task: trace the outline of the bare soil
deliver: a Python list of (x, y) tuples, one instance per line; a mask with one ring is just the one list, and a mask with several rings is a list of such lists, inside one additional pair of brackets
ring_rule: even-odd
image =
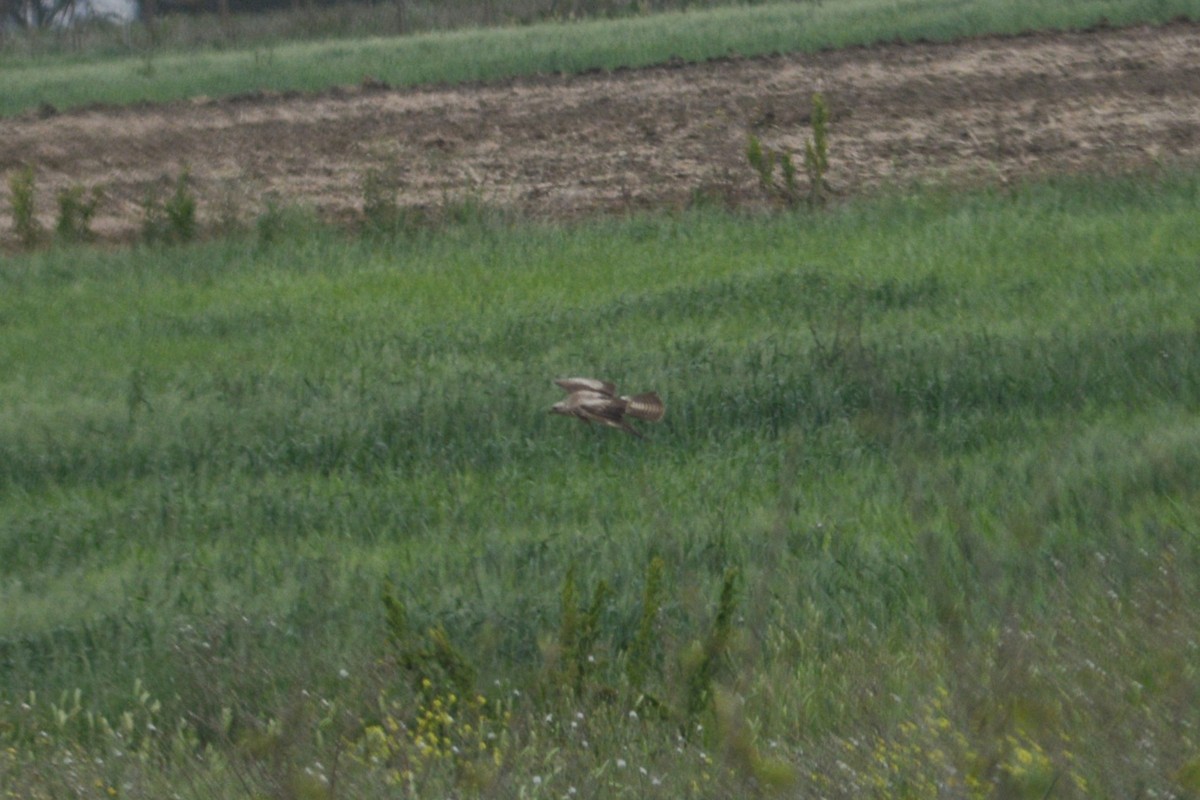
[[(316, 95), (259, 95), (136, 107), (105, 107), (0, 120), (0, 174), (30, 163), (36, 167), (39, 217), (47, 228), (54, 223), (56, 194), (70, 185), (103, 186), (106, 195), (92, 228), (108, 240), (135, 236), (144, 219), (143, 201), (152, 186), (162, 192), (184, 168), (190, 170), (204, 222), (254, 218), (269, 197), (313, 207), (329, 220), (352, 220), (363, 214), (364, 176), (372, 171), (394, 182), (400, 205), (431, 208), (468, 198), (533, 216), (559, 218), (651, 207), (681, 207), (701, 196), (733, 204), (765, 201), (744, 153), (750, 132), (770, 147), (800, 154), (810, 134), (810, 95), (821, 90), (831, 107), (829, 180), (837, 194), (847, 196), (911, 182), (1002, 183), (1038, 175), (1128, 169), (1200, 162), (1200, 24), (1180, 22), (1163, 26), (973, 39), (946, 44), (889, 44), (814, 54), (730, 59), (565, 77), (553, 76), (465, 86), (392, 89), (373, 81)], [(0, 242), (14, 240), (8, 187), (0, 195)]]

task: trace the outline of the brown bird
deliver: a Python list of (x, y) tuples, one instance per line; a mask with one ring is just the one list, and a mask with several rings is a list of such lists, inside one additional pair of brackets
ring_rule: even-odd
[(627, 421), (626, 417), (656, 422), (662, 419), (665, 413), (665, 405), (656, 392), (649, 392), (631, 396), (617, 396), (615, 383), (589, 378), (555, 379), (555, 384), (568, 392), (568, 396), (550, 409), (551, 413), (577, 417), (584, 423), (596, 422), (625, 431), (641, 438), (645, 437)]

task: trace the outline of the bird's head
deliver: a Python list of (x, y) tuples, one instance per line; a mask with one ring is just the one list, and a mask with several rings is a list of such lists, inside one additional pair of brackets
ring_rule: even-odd
[(561, 401), (554, 404), (548, 411), (550, 413), (565, 415), (571, 415), (572, 412), (568, 409), (568, 405), (566, 401)]

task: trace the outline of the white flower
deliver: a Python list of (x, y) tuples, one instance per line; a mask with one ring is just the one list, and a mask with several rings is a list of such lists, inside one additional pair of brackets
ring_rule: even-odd
[(626, 768), (627, 762), (622, 758), (618, 758), (616, 761), (617, 768), (622, 769)]

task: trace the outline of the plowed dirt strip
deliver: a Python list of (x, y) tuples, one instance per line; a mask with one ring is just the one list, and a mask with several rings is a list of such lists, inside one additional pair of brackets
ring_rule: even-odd
[[(351, 218), (362, 211), (364, 173), (387, 169), (398, 182), (401, 205), (431, 206), (466, 195), (535, 215), (563, 217), (630, 208), (683, 205), (700, 192), (738, 203), (762, 200), (744, 154), (749, 132), (773, 147), (803, 151), (812, 92), (822, 90), (832, 108), (830, 181), (838, 192), (851, 194), (914, 180), (997, 182), (1032, 175), (1200, 160), (1200, 25), (1181, 23), (1160, 27), (980, 39), (950, 44), (885, 45), (810, 55), (739, 59), (580, 76), (527, 79), (492, 85), (406, 90), (355, 87), (318, 96), (266, 96), (129, 108), (106, 108), (0, 120), (0, 173), (31, 163), (37, 169), (38, 209), (44, 225), (53, 224), (57, 191), (72, 185), (103, 186), (107, 196), (92, 227), (107, 238), (134, 236), (144, 218), (141, 203), (150, 187), (189, 168), (207, 222), (223, 214), (251, 218), (268, 196), (312, 206), (329, 219)], [(0, 240), (13, 240), (8, 187), (0, 195)]]

